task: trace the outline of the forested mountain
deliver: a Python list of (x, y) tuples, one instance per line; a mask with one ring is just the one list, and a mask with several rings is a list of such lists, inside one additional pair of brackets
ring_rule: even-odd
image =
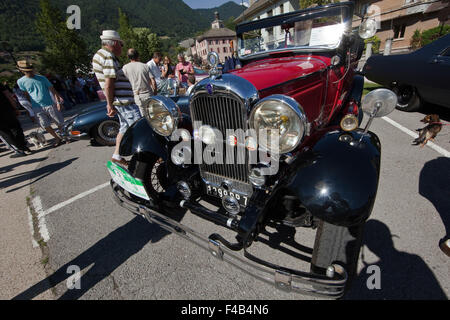
[(231, 17), (236, 18), (247, 8), (240, 5), (239, 5), (232, 1), (230, 1), (217, 8), (205, 9), (196, 9), (197, 13), (201, 15), (204, 19), (210, 23), (216, 11), (220, 14), (220, 19), (225, 21), (229, 19)]
[[(217, 8), (207, 9), (192, 9), (181, 0), (50, 0), (55, 5), (61, 9), (61, 14), (67, 17), (66, 10), (69, 5), (78, 5), (81, 10), (81, 34), (90, 48), (98, 46), (99, 42), (99, 35), (103, 29), (116, 29), (118, 25), (118, 8), (120, 7), (128, 16), (131, 24), (136, 27), (148, 27), (154, 32), (161, 36), (168, 36), (179, 40), (194, 35), (198, 32), (209, 28), (211, 22), (214, 18), (213, 11), (218, 11), (224, 21), (231, 16), (238, 16), (242, 11), (242, 7), (233, 2), (229, 2)], [(36, 32), (35, 23), (36, 14), (39, 10), (39, 0), (0, 0), (0, 41), (8, 41), (15, 51), (34, 50), (43, 50), (42, 40)]]

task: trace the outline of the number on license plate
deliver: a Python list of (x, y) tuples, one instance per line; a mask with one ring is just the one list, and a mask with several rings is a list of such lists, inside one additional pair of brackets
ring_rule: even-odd
[(226, 190), (222, 188), (208, 185), (207, 188), (207, 194), (210, 195), (218, 197), (222, 199), (225, 196), (230, 196), (234, 198), (238, 201), (241, 206), (247, 206), (248, 202), (248, 197), (244, 195)]

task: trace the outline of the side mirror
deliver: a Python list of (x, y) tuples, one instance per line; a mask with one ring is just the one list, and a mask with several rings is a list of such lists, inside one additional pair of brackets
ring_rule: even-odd
[(366, 39), (370, 38), (376, 34), (377, 30), (377, 24), (375, 20), (371, 18), (370, 18), (363, 20), (359, 27), (359, 31), (358, 32), (360, 37), (364, 39)]
[(389, 89), (380, 88), (372, 91), (365, 96), (362, 102), (362, 108), (363, 112), (369, 116), (369, 120), (364, 131), (366, 133), (375, 117), (383, 117), (391, 113), (395, 108), (397, 104), (397, 95)]

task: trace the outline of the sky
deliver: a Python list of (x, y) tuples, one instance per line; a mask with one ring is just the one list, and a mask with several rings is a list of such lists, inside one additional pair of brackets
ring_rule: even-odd
[[(183, 0), (187, 5), (194, 9), (201, 8), (210, 8), (217, 7), (227, 2), (232, 1), (236, 2), (237, 4), (241, 4), (241, 0)], [(248, 3), (248, 0), (244, 0), (244, 3)]]

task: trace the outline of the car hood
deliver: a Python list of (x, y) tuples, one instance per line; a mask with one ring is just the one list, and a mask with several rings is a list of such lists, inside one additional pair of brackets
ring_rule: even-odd
[(100, 109), (105, 109), (106, 107), (106, 102), (103, 101), (95, 104), (89, 107), (82, 109), (82, 111), (77, 114), (79, 115), (85, 113), (87, 113), (99, 110)]
[(309, 75), (313, 74), (326, 68), (327, 63), (319, 59), (308, 57), (285, 57), (283, 58), (276, 58), (261, 60), (251, 63), (240, 69), (234, 70), (232, 73), (245, 79), (252, 83), (256, 87), (258, 91), (265, 90), (272, 87), (281, 85), (286, 82), (305, 77)]

